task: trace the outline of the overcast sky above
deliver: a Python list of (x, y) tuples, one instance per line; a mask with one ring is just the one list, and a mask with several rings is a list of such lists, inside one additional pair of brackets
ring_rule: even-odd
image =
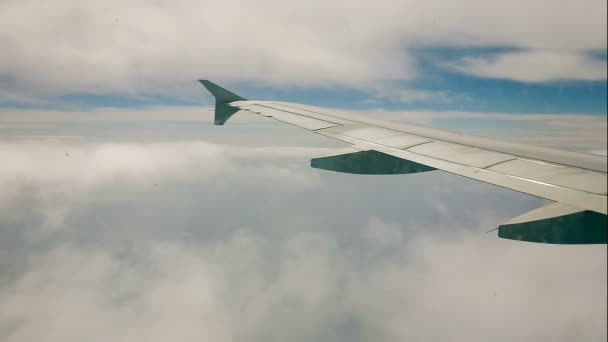
[(485, 232), (547, 201), (436, 171), (408, 176), (357, 176), (312, 170), (307, 162), (314, 157), (339, 153), (346, 146), (299, 129), (240, 113), (224, 127), (212, 126), (212, 100), (195, 79), (208, 78), (248, 98), (287, 100), (348, 110), (358, 115), (407, 122), (533, 144), (606, 155), (607, 56), (606, 1), (452, 1), (439, 4), (426, 1), (211, 1), (67, 1), (0, 0), (0, 309), (0, 341), (50, 341), (603, 341), (607, 340), (607, 246), (555, 246), (504, 240)]

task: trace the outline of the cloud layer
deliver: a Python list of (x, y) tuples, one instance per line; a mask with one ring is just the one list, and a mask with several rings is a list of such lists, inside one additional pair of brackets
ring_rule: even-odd
[[(125, 141), (189, 140), (203, 137), (223, 144), (238, 145), (258, 144), (279, 146), (287, 143), (296, 146), (329, 146), (333, 140), (317, 137), (308, 132), (245, 112), (235, 115), (227, 127), (216, 127), (211, 124), (213, 112), (209, 108), (180, 106), (176, 107), (157, 107), (141, 109), (118, 109), (106, 108), (65, 112), (48, 110), (8, 109), (0, 111), (0, 138), (7, 140), (47, 139), (52, 140), (106, 140), (119, 139)], [(607, 124), (605, 117), (573, 113), (569, 114), (517, 114), (452, 111), (426, 111), (350, 110), (357, 115), (384, 120), (430, 126), (500, 139), (585, 152), (605, 150), (607, 138), (606, 133)], [(403, 94), (407, 99), (426, 98), (431, 95), (423, 92), (411, 94)], [(344, 146), (337, 142), (332, 146), (339, 147)], [(450, 95), (446, 94), (446, 101), (450, 101)]]
[(114, 143), (17, 141), (0, 143), (0, 152), (11, 167), (1, 169), (0, 184), (4, 184), (0, 206), (0, 339), (11, 342), (44, 339), (51, 341), (213, 340), (218, 341), (306, 341), (315, 340), (390, 341), (439, 339), (449, 341), (568, 341), (575, 339), (598, 341), (606, 340), (606, 246), (552, 246), (501, 240), (482, 231), (542, 203), (529, 197), (440, 173), (405, 177), (364, 177), (318, 172), (300, 161), (331, 149), (254, 146), (229, 147), (198, 141), (153, 143), (119, 142)]
[[(199, 76), (220, 80), (259, 81), (277, 85), (306, 86), (341, 85), (351, 87), (367, 87), (380, 81), (412, 79), (418, 76), (416, 61), (408, 50), (413, 47), (472, 47), (505, 46), (527, 49), (530, 53), (519, 56), (505, 55), (486, 65), (477, 60), (464, 60), (461, 68), (475, 75), (537, 81), (557, 79), (605, 79), (605, 67), (584, 57), (587, 52), (606, 49), (606, 3), (602, 1), (511, 1), (507, 3), (480, 1), (452, 2), (435, 5), (422, 1), (351, 1), (347, 4), (339, 2), (313, 1), (290, 3), (274, 0), (253, 3), (246, 1), (215, 2), (182, 0), (170, 3), (142, 1), (107, 1), (102, 4), (55, 0), (47, 2), (7, 0), (0, 3), (0, 86), (5, 98), (20, 98), (26, 93), (61, 94), (79, 92), (108, 92), (135, 93), (144, 92), (181, 93), (192, 91), (189, 82)], [(553, 57), (548, 67), (539, 55)]]

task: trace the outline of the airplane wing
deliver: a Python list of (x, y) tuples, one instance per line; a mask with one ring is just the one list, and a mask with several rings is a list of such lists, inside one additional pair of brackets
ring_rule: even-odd
[(535, 242), (565, 244), (584, 244), (607, 243), (607, 157), (500, 141), (424, 127), (387, 122), (354, 116), (332, 110), (302, 104), (272, 101), (253, 101), (247, 100), (207, 80), (199, 80), (215, 98), (215, 125), (222, 125), (234, 114), (241, 110), (264, 116), (351, 144), (355, 152), (312, 159), (311, 166), (320, 169), (357, 174), (405, 174), (440, 170), (550, 200), (555, 202), (515, 218), (497, 227), (499, 237), (510, 239)]

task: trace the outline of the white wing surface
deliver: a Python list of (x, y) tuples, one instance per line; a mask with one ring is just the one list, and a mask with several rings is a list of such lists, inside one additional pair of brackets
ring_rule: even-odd
[(235, 113), (242, 110), (264, 116), (351, 144), (358, 151), (353, 153), (313, 159), (311, 165), (317, 168), (341, 172), (364, 174), (402, 174), (431, 171), (436, 169), (558, 202), (519, 216), (498, 228), (500, 237), (526, 241), (569, 244), (594, 243), (607, 243), (606, 217), (607, 209), (607, 157), (506, 142), (418, 126), (400, 124), (358, 117), (332, 110), (300, 104), (271, 101), (249, 101), (222, 88), (209, 81), (201, 80), (200, 82), (216, 97), (215, 124), (222, 125)]

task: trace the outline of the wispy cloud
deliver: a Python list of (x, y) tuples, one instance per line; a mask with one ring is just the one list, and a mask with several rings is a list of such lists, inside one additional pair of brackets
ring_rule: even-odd
[(530, 50), (530, 51), (509, 52), (487, 57), (469, 56), (454, 62), (445, 63), (444, 66), (452, 70), (480, 77), (507, 79), (525, 82), (547, 82), (563, 80), (578, 80), (597, 81), (606, 80), (607, 68), (607, 63), (605, 59), (600, 59), (583, 52), (557, 51)]
[[(68, 139), (105, 140), (119, 137), (125, 141), (148, 140), (179, 140), (211, 137), (224, 144), (236, 145), (280, 143), (296, 146), (323, 146), (327, 141), (308, 132), (282, 125), (243, 111), (232, 118), (229, 127), (216, 127), (211, 124), (213, 113), (211, 108), (200, 107), (177, 106), (173, 107), (156, 107), (132, 109), (103, 108), (88, 110), (70, 111), (18, 109), (0, 109), (0, 138), (25, 140), (40, 139), (64, 140)], [(520, 114), (449, 111), (349, 110), (357, 115), (393, 121), (417, 124), (524, 143), (583, 151), (602, 151), (606, 145), (607, 119), (602, 115), (586, 115), (577, 113), (563, 114)], [(236, 137), (226, 132), (239, 133)], [(335, 147), (341, 144), (332, 140)], [(435, 95), (423, 93), (423, 97)]]
[(371, 98), (365, 101), (371, 104), (375, 103), (376, 99), (382, 99), (393, 103), (416, 104), (427, 103), (438, 104), (450, 104), (465, 101), (471, 101), (471, 98), (466, 94), (445, 90), (431, 90), (411, 88), (406, 88), (404, 89), (398, 86), (394, 86), (390, 88), (386, 87), (378, 88), (375, 93), (375, 98)]

